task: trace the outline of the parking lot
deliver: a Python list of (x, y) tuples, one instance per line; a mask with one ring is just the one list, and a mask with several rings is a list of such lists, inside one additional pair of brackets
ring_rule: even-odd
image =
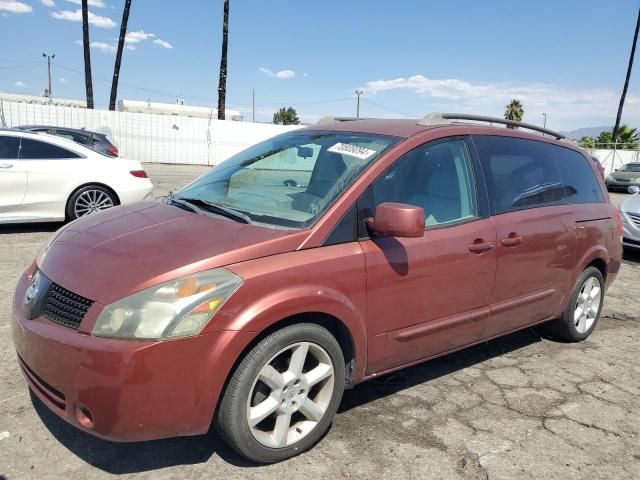
[[(62, 478), (69, 479), (103, 478), (121, 474), (137, 478), (306, 478), (548, 479), (640, 479), (640, 253), (627, 252), (619, 275), (606, 297), (603, 316), (594, 334), (582, 344), (564, 344), (548, 339), (537, 330), (529, 329), (366, 383), (346, 392), (339, 412), (327, 436), (312, 451), (280, 464), (258, 467), (247, 463), (231, 451), (212, 432), (204, 436), (131, 444), (117, 444), (99, 440), (66, 424), (30, 395), (17, 365), (10, 334), (11, 301), (16, 280), (44, 242), (59, 225), (0, 226), (0, 479)], [(157, 196), (175, 190), (208, 169), (204, 167), (147, 165), (147, 169), (156, 186)], [(613, 194), (614, 203), (625, 195)]]

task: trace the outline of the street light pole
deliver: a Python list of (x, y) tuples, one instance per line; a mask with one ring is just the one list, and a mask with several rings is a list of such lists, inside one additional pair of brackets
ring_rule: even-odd
[(52, 91), (51, 72), (51, 59), (55, 59), (55, 54), (51, 55), (45, 54), (47, 53), (42, 53), (42, 56), (47, 58), (48, 72), (48, 89), (47, 94), (48, 98), (52, 98)]
[(363, 91), (364, 90), (355, 90), (355, 92), (357, 96), (357, 113), (356, 117), (359, 118), (360, 106), (360, 96), (362, 95)]
[(545, 113), (543, 112), (542, 114), (544, 118), (543, 128), (546, 128), (547, 118), (547, 113)]

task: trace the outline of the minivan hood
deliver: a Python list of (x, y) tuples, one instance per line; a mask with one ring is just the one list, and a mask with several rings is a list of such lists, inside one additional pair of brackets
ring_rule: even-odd
[(299, 246), (306, 235), (304, 231), (281, 230), (240, 223), (225, 218), (198, 214), (155, 201), (150, 201), (115, 208), (82, 218), (62, 228), (41, 258), (38, 266), (44, 275), (68, 290), (105, 305), (149, 286), (194, 272), (294, 250)]

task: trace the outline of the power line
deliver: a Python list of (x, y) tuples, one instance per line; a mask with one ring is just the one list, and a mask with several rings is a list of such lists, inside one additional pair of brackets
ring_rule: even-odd
[(366, 98), (361, 99), (366, 102), (395, 114), (401, 115), (408, 118), (415, 118), (420, 116), (418, 115), (414, 115), (403, 112), (390, 108), (378, 103)]

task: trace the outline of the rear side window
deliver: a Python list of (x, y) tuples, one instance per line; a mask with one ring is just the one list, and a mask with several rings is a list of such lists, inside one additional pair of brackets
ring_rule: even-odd
[(483, 167), (493, 213), (498, 214), (525, 209), (566, 203), (566, 194), (563, 176), (559, 170), (552, 145), (537, 141), (510, 137), (490, 136), (474, 136), (473, 138)]
[(15, 137), (5, 136), (0, 136), (0, 159), (17, 159), (18, 157), (19, 147), (20, 143), (19, 138)]
[(566, 148), (552, 146), (557, 159), (557, 165), (561, 172), (566, 188), (567, 195), (569, 203), (579, 204), (590, 203), (599, 203), (604, 202), (604, 197), (601, 189), (594, 172), (586, 158), (576, 151)]
[(63, 148), (48, 143), (25, 138), (23, 138), (21, 143), (20, 158), (25, 159), (60, 159), (81, 158), (77, 154)]

